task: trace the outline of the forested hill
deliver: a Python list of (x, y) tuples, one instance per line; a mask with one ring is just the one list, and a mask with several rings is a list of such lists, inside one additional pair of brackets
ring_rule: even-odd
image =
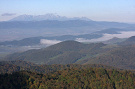
[[(38, 73), (45, 73), (43, 74), (54, 72), (68, 68), (72, 69), (73, 68), (83, 69), (90, 68), (100, 68), (113, 69), (117, 69), (115, 68), (110, 66), (103, 65), (97, 64), (90, 64), (86, 65), (74, 64), (69, 64), (63, 65), (59, 64), (47, 65), (37, 65), (33, 63), (28, 62), (19, 60), (15, 60), (17, 61), (1, 61), (0, 64), (0, 74), (9, 73), (11, 73), (24, 70), (30, 71)], [(119, 71), (120, 69), (117, 68)]]
[(119, 43), (119, 45), (135, 45), (135, 36), (133, 36), (129, 38), (124, 41)]
[(84, 61), (89, 60), (84, 64), (90, 64), (88, 63), (97, 64), (102, 64), (116, 67), (120, 68), (129, 69), (135, 69), (135, 65), (134, 67), (135, 61), (135, 45), (131, 45), (133, 46), (124, 46), (117, 48), (111, 50), (101, 55), (97, 56), (90, 60), (89, 58), (87, 59), (82, 60)]
[[(0, 89), (135, 89), (135, 77), (134, 70), (130, 71), (124, 70), (123, 69), (135, 69), (134, 63), (135, 64), (134, 58), (135, 60), (135, 45), (128, 45), (124, 46), (116, 45), (106, 45), (102, 43), (96, 43), (84, 44), (79, 42), (73, 41), (65, 41), (48, 47), (43, 49), (31, 50), (24, 52), (20, 53), (16, 53), (9, 55), (4, 59), (9, 61), (4, 61), (0, 62)], [(114, 68), (115, 67), (122, 68), (122, 69), (118, 69)], [(45, 65), (47, 64), (53, 64), (51, 65)], [(113, 66), (113, 67), (110, 67), (110, 65)], [(36, 64), (41, 64), (39, 65)], [(84, 64), (82, 65), (79, 64)]]
[(81, 69), (73, 68), (71, 69), (67, 69), (59, 71), (54, 72), (56, 73), (44, 74), (39, 74), (37, 73), (24, 71), (12, 73), (13, 74), (1, 74), (0, 77), (0, 89), (134, 89), (135, 87), (135, 74), (132, 74), (134, 73), (128, 71), (124, 71), (108, 70), (100, 68), (93, 68)]
[(98, 43), (84, 44), (79, 42), (73, 41), (65, 41), (60, 43), (59, 43), (43, 49), (34, 50), (30, 50), (25, 52), (19, 53), (15, 53), (7, 56), (4, 60), (22, 60), (31, 62), (39, 64), (70, 64), (74, 63), (83, 57), (85, 57), (87, 53), (88, 54), (94, 54), (100, 52), (101, 47), (105, 46), (106, 45), (102, 43)]
[(116, 67), (124, 69), (135, 69), (135, 65), (134, 67), (135, 61), (135, 45), (106, 45), (102, 43), (92, 43), (86, 44), (74, 41), (66, 41), (50, 46), (46, 48), (41, 49), (31, 50), (19, 53), (15, 53), (7, 56), (3, 59), (6, 60), (11, 60), (9, 61), (16, 60), (21, 60), (34, 63), (37, 64), (50, 64), (48, 65), (55, 64), (101, 64)]

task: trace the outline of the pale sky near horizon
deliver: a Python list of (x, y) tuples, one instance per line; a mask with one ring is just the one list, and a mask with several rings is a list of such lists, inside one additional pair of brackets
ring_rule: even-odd
[(0, 21), (5, 21), (10, 19), (16, 16), (25, 14), (32, 15), (43, 15), (49, 13), (55, 13), (61, 16), (72, 17), (86, 17), (93, 20), (98, 21), (107, 21), (124, 22), (128, 22), (135, 23), (135, 0), (0, 0)]

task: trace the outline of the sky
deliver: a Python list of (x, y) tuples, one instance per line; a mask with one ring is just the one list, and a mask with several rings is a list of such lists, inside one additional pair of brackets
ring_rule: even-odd
[(0, 0), (0, 21), (5, 21), (17, 16), (25, 14), (28, 15), (42, 15), (50, 13), (53, 13), (61, 16), (72, 17), (86, 17), (93, 20), (98, 21), (109, 21), (122, 22), (135, 23), (135, 0)]

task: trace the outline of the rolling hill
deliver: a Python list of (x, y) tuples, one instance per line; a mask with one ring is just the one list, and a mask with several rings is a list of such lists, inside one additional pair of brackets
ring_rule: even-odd
[(64, 41), (57, 44), (50, 46), (46, 48), (41, 49), (31, 50), (23, 52), (11, 54), (5, 57), (3, 60), (21, 60), (30, 62), (38, 64), (75, 64), (101, 64), (116, 67), (124, 69), (135, 69), (135, 65), (134, 67), (135, 61), (135, 46), (133, 45), (124, 46), (116, 45), (106, 45), (102, 43), (96, 43), (84, 44), (79, 42), (73, 41)]
[(20, 53), (16, 53), (9, 55), (4, 59), (7, 60), (21, 60), (28, 61), (40, 64), (68, 64), (74, 63), (83, 57), (84, 57), (88, 54), (91, 54), (92, 55), (97, 53), (101, 51), (97, 51), (101, 49), (101, 47), (105, 46), (104, 44), (100, 43), (84, 44), (79, 42), (73, 41), (65, 41), (60, 43), (59, 43), (48, 47), (43, 49), (31, 50), (24, 52)]
[(87, 61), (87, 62), (83, 64), (90, 64), (88, 63), (93, 64), (102, 64), (116, 67), (126, 69), (135, 69), (135, 65), (134, 67), (135, 61), (135, 46), (125, 46), (117, 48), (116, 48), (106, 52), (101, 55), (95, 57), (91, 59), (92, 58), (88, 58), (82, 61)]
[(129, 38), (122, 42), (118, 43), (120, 45), (134, 45), (135, 43), (135, 36), (133, 36)]
[(126, 40), (126, 38), (119, 38), (115, 37), (113, 38), (103, 42), (105, 44), (118, 44)]

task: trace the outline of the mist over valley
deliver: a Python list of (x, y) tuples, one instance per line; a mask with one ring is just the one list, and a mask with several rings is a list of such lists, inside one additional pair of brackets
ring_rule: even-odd
[(0, 9), (0, 89), (135, 89), (135, 18), (135, 0), (98, 0), (100, 1), (92, 0), (27, 0), (1, 0), (0, 3), (1, 8)]

